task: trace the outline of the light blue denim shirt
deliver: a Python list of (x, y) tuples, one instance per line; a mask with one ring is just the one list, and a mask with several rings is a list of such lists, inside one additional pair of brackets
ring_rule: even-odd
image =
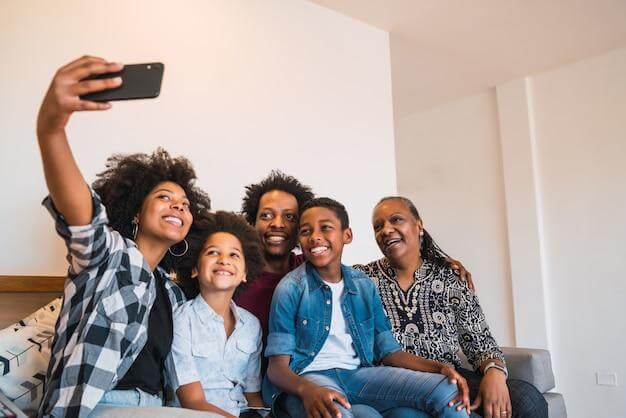
[[(329, 286), (325, 284), (314, 267), (307, 262), (285, 276), (276, 288), (271, 304), (269, 320), (269, 333), (265, 355), (268, 357), (280, 355), (287, 355), (291, 357), (289, 366), (292, 371), (299, 374), (311, 363), (328, 337), (331, 323), (332, 292)], [(363, 273), (342, 264), (341, 269), (344, 282), (344, 291), (341, 301), (342, 311), (357, 354), (361, 362), (361, 366), (372, 366), (389, 354), (402, 350), (392, 333), (390, 323), (384, 312), (379, 294), (373, 281)], [(263, 395), (266, 403), (271, 404), (279, 391), (265, 378), (263, 390)]]
[[(186, 302), (173, 314), (174, 334), (171, 352), (166, 367), (169, 381), (175, 391), (182, 385), (198, 381), (202, 384), (206, 401), (236, 416), (248, 405), (243, 392), (260, 392), (260, 359), (262, 347), (261, 330), (258, 319), (249, 312), (231, 302), (231, 309), (236, 319), (236, 326), (231, 336), (227, 338), (222, 317), (216, 313), (199, 294), (195, 299)], [(173, 406), (180, 405), (177, 396)]]

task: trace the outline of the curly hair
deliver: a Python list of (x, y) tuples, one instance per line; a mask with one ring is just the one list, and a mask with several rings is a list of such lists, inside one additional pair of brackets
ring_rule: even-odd
[[(434, 240), (425, 228), (423, 230), (424, 234), (420, 240), (420, 252), (423, 259), (427, 260), (436, 265), (447, 266), (449, 265), (448, 258), (449, 258), (448, 254), (443, 251)], [(376, 207), (385, 202), (391, 200), (396, 200), (402, 202), (407, 208), (416, 220), (422, 220), (416, 207), (410, 199), (402, 196), (388, 196), (381, 199), (376, 205)]]
[(344, 205), (337, 201), (333, 199), (326, 197), (318, 197), (310, 200), (300, 207), (299, 214), (299, 218), (308, 209), (320, 207), (328, 209), (335, 213), (340, 222), (342, 230), (349, 228), (349, 217), (346, 209)]
[(296, 198), (299, 207), (314, 197), (314, 195), (309, 186), (304, 185), (294, 177), (285, 174), (278, 170), (272, 170), (268, 176), (258, 183), (246, 186), (246, 192), (243, 200), (241, 212), (250, 225), (255, 224), (261, 198), (266, 193), (275, 190), (282, 191), (292, 195)]
[(182, 258), (176, 270), (177, 281), (189, 299), (198, 295), (199, 291), (198, 279), (192, 277), (192, 272), (197, 266), (206, 241), (215, 233), (222, 232), (231, 234), (239, 240), (242, 248), (246, 271), (246, 283), (242, 283), (237, 287), (235, 294), (241, 293), (263, 270), (265, 263), (261, 241), (257, 231), (241, 216), (231, 212), (219, 211), (215, 213), (203, 213), (195, 222), (187, 238), (189, 245), (189, 250)]
[[(169, 153), (162, 148), (158, 148), (151, 155), (140, 153), (128, 155), (116, 154), (107, 159), (105, 170), (98, 174), (92, 186), (94, 191), (99, 195), (106, 209), (109, 220), (109, 226), (126, 238), (133, 239), (133, 227), (132, 220), (140, 210), (146, 196), (160, 183), (170, 181), (180, 186), (184, 191), (190, 203), (190, 210), (194, 220), (201, 212), (210, 210), (210, 200), (207, 194), (195, 185), (196, 175), (190, 161), (183, 157), (172, 158)], [(167, 271), (171, 272), (179, 260), (168, 252), (161, 261), (159, 265)]]

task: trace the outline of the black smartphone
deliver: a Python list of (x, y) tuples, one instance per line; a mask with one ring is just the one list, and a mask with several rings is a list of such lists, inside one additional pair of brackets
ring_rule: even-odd
[(99, 79), (110, 78), (120, 76), (122, 79), (122, 84), (116, 88), (88, 94), (80, 96), (82, 100), (101, 102), (153, 98), (157, 97), (160, 91), (164, 67), (163, 63), (146, 63), (142, 64), (135, 64), (125, 65), (121, 72), (101, 74), (96, 76), (89, 77), (86, 79)]

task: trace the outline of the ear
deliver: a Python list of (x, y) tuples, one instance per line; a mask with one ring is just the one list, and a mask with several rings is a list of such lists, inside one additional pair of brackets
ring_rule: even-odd
[(346, 228), (343, 232), (343, 242), (344, 244), (348, 244), (352, 242), (353, 238), (353, 234), (351, 228)]
[(423, 236), (424, 232), (423, 232), (424, 230), (423, 223), (421, 219), (418, 219), (417, 222), (418, 234), (419, 236)]
[(191, 278), (197, 278), (199, 273), (198, 274), (198, 269), (195, 267), (192, 269)]

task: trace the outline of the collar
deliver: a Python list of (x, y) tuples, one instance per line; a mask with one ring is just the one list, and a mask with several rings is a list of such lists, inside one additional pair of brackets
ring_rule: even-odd
[[(389, 280), (396, 281), (397, 279), (397, 274), (396, 270), (392, 267), (389, 261), (385, 256), (375, 263), (380, 271), (384, 277), (379, 278), (385, 278)], [(432, 276), (434, 266), (429, 261), (424, 259), (421, 266), (415, 271), (414, 276), (415, 281), (419, 283), (424, 282)]]
[[(201, 294), (199, 294), (192, 300), (192, 306), (197, 315), (201, 323), (205, 324), (207, 318), (215, 322), (223, 322), (223, 318), (214, 311), (211, 307), (203, 298)], [(233, 314), (235, 318), (236, 328), (244, 324), (244, 321), (240, 314), (239, 314), (237, 305), (231, 299), (230, 305), (230, 309)]]
[[(314, 291), (320, 289), (325, 283), (319, 274), (317, 270), (311, 263), (307, 261), (306, 264), (306, 277), (308, 282), (309, 290)], [(347, 293), (358, 294), (358, 289), (355, 284), (353, 278), (352, 269), (344, 264), (341, 264), (341, 270), (342, 276), (344, 283), (344, 288)]]

